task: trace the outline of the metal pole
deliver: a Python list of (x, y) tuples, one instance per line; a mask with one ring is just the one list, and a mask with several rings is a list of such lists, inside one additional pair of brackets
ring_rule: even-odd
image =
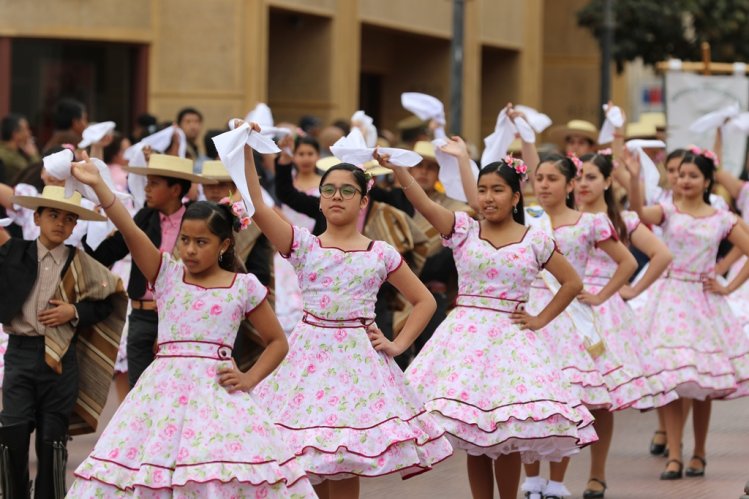
[[(604, 9), (603, 36), (601, 42), (601, 51), (602, 55), (601, 62), (601, 72), (600, 76), (601, 86), (600, 92), (601, 98), (601, 104), (606, 104), (611, 98), (611, 72), (612, 50), (614, 39), (614, 23), (613, 4), (614, 0), (604, 0)], [(602, 106), (600, 109), (600, 122), (603, 123), (605, 116)]]
[(464, 42), (464, 4), (465, 0), (453, 0), (453, 34), (451, 46), (451, 75), (450, 98), (450, 110), (449, 133), (460, 135), (462, 130), (462, 106), (463, 84), (463, 64)]

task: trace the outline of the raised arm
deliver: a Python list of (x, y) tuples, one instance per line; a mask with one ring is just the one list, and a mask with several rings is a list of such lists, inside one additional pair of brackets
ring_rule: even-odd
[(524, 310), (518, 310), (512, 313), (510, 317), (513, 323), (518, 324), (520, 327), (535, 330), (542, 328), (548, 324), (560, 314), (573, 300), (583, 288), (582, 280), (570, 263), (561, 253), (555, 250), (545, 267), (557, 280), (562, 285), (547, 306), (537, 316), (532, 316)]
[(644, 202), (642, 190), (640, 184), (640, 166), (639, 159), (625, 148), (622, 157), (624, 164), (630, 175), (630, 183), (628, 191), (629, 195), (630, 208), (637, 213), (641, 220), (647, 224), (654, 225), (660, 225), (663, 219), (663, 211), (661, 205), (648, 206), (644, 206)]
[(649, 264), (645, 273), (639, 281), (632, 286), (624, 286), (620, 291), (620, 295), (626, 300), (634, 298), (650, 287), (667, 268), (670, 264), (673, 257), (667, 246), (646, 227), (641, 224), (630, 234), (630, 239), (632, 244), (649, 257)]
[(12, 207), (11, 198), (14, 194), (14, 190), (11, 186), (4, 184), (0, 183), (0, 206), (1, 206), (7, 209), (11, 209)]
[(377, 153), (375, 157), (382, 166), (392, 169), (409, 201), (441, 234), (448, 235), (452, 232), (454, 223), (454, 213), (446, 208), (431, 200), (405, 167), (399, 167), (391, 164), (387, 155), (381, 156)]
[(244, 148), (245, 166), (245, 174), (247, 181), (248, 188), (255, 210), (253, 219), (260, 229), (277, 249), (282, 254), (288, 255), (290, 253), (293, 240), (293, 230), (291, 225), (285, 220), (271, 207), (265, 204), (258, 175), (256, 169), (252, 149), (246, 144)]
[(153, 283), (157, 276), (161, 262), (161, 256), (159, 250), (136, 224), (128, 211), (120, 202), (115, 195), (103, 181), (96, 166), (92, 163), (84, 151), (83, 155), (84, 161), (79, 163), (73, 163), (71, 170), (76, 179), (92, 187), (100, 200), (107, 215), (118, 229), (130, 251), (134, 261), (143, 274), (147, 281)]

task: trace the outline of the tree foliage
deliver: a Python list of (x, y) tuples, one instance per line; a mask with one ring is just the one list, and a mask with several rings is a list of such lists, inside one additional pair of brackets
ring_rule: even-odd
[[(648, 66), (672, 57), (684, 60), (701, 60), (700, 44), (704, 41), (710, 42), (712, 60), (726, 62), (749, 61), (749, 0), (612, 0), (614, 17), (614, 41), (612, 53), (618, 72), (622, 72), (625, 62), (641, 58)], [(577, 13), (578, 24), (590, 30), (600, 43), (604, 34), (604, 0), (592, 0)]]

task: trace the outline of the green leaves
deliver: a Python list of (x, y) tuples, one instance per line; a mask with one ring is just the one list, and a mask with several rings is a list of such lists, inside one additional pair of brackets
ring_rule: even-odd
[[(749, 0), (674, 0), (664, 1), (642, 0), (612, 0), (614, 13), (614, 37), (613, 56), (619, 73), (623, 70), (625, 62), (641, 58), (647, 66), (672, 57), (684, 60), (698, 61), (702, 59), (700, 46), (703, 41), (711, 43), (711, 60), (719, 62), (749, 61)], [(578, 25), (587, 28), (600, 42), (604, 34), (603, 18), (604, 0), (592, 0), (577, 13)]]

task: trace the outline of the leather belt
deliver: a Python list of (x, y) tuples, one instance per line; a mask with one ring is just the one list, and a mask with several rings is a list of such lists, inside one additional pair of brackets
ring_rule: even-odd
[(131, 301), (132, 309), (136, 310), (157, 311), (157, 305), (156, 301), (152, 300), (138, 300), (132, 299)]

